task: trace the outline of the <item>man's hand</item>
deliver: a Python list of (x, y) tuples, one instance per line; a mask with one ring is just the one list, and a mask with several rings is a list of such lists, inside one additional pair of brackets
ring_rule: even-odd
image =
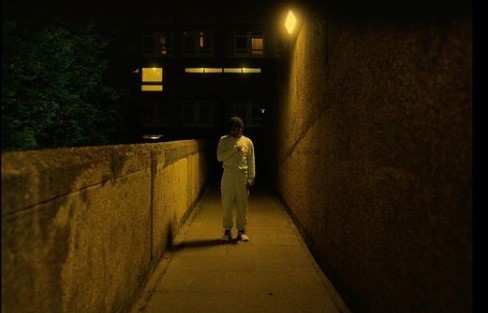
[(253, 184), (248, 182), (246, 185), (247, 190), (249, 191), (253, 186)]
[(236, 150), (239, 152), (243, 153), (247, 153), (248, 151), (247, 147), (245, 146), (236, 146)]

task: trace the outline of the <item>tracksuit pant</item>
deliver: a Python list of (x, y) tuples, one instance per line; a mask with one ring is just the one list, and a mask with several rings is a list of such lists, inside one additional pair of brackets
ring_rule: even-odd
[(247, 216), (248, 210), (248, 204), (249, 192), (247, 188), (247, 173), (240, 171), (228, 171), (224, 170), (221, 181), (221, 193), (223, 213), (223, 229), (230, 230), (234, 227), (233, 212), (235, 207), (237, 209), (236, 224), (236, 228), (239, 230), (246, 230), (248, 220)]

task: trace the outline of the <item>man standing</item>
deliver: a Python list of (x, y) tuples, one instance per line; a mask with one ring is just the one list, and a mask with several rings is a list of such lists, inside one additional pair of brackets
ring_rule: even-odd
[(255, 160), (253, 143), (250, 138), (242, 135), (244, 125), (242, 121), (239, 117), (235, 116), (230, 118), (228, 124), (230, 133), (221, 137), (218, 144), (217, 151), (217, 160), (223, 163), (223, 173), (221, 181), (221, 192), (223, 212), (223, 223), (224, 233), (222, 237), (222, 241), (229, 242), (232, 238), (232, 229), (234, 225), (233, 216), (233, 209), (235, 203), (237, 208), (236, 227), (238, 231), (237, 240), (249, 241), (249, 237), (246, 233), (248, 208), (248, 200), (250, 188), (253, 186), (255, 177)]

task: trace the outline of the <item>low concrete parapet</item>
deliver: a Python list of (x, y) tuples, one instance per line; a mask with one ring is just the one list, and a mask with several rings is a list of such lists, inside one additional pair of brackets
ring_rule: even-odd
[(162, 256), (168, 245), (199, 199), (205, 187), (207, 168), (205, 141), (186, 140), (165, 143), (71, 148), (21, 152), (2, 153), (2, 310), (9, 313), (48, 312), (84, 313), (93, 312), (126, 312)]

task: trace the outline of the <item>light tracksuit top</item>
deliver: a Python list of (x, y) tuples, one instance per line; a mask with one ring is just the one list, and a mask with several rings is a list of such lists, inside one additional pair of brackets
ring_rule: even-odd
[[(225, 135), (220, 138), (217, 149), (217, 157), (218, 161), (223, 163), (224, 172), (241, 172), (247, 174), (247, 182), (253, 185), (255, 177), (255, 159), (253, 141), (252, 143), (251, 139), (243, 135), (241, 135), (238, 139), (230, 135)], [(238, 146), (243, 146), (247, 149), (247, 153), (240, 152), (235, 148)]]

